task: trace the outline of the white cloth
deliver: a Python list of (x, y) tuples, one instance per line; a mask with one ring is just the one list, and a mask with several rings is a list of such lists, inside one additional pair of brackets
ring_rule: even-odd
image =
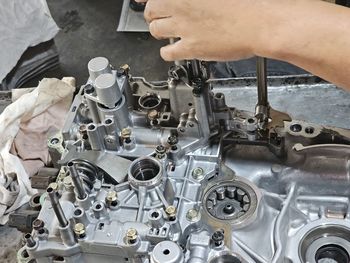
[(0, 0), (0, 82), (4, 79), (9, 72), (13, 69), (24, 52), (29, 47), (35, 46), (42, 42), (50, 40), (56, 35), (59, 29), (50, 14), (45, 0)]
[(63, 101), (67, 112), (69, 109), (69, 104), (75, 91), (73, 78), (66, 78), (61, 81), (57, 79), (44, 79), (40, 82), (38, 87), (31, 92), (23, 95), (5, 109), (0, 116), (0, 224), (5, 224), (8, 219), (8, 214), (21, 206), (30, 200), (31, 195), (37, 193), (31, 187), (29, 176), (23, 165), (22, 160), (17, 156), (10, 153), (14, 140), (20, 130), (21, 124), (26, 123), (48, 110), (51, 107)]

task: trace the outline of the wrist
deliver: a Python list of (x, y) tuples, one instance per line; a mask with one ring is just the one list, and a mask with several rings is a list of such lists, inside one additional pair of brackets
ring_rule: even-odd
[(294, 23), (297, 18), (293, 10), (299, 2), (304, 1), (302, 0), (293, 1), (287, 0), (282, 1), (278, 0), (261, 0), (256, 11), (257, 13), (254, 26), (256, 30), (255, 34), (257, 39), (252, 43), (252, 51), (255, 56), (258, 56), (276, 59), (284, 59), (287, 46), (293, 36), (294, 28), (293, 30)]

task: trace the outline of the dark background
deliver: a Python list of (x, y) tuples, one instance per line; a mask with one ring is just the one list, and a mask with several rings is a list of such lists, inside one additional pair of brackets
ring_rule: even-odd
[(88, 77), (87, 63), (92, 58), (98, 56), (103, 56), (107, 57), (112, 65), (116, 67), (126, 64), (130, 65), (132, 75), (144, 76), (152, 80), (161, 80), (166, 79), (169, 65), (161, 59), (159, 52), (160, 47), (167, 43), (156, 40), (148, 33), (122, 33), (116, 32), (122, 7), (122, 0), (48, 0), (48, 4), (53, 17), (61, 30), (55, 38), (55, 42), (60, 55), (60, 68), (46, 73), (30, 82), (34, 86), (43, 77), (55, 77), (60, 78), (64, 76), (74, 76), (77, 80), (77, 85), (79, 86), (85, 83)]

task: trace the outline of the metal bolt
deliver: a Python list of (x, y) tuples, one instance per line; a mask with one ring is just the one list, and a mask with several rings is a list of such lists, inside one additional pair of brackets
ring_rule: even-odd
[(222, 245), (224, 238), (224, 232), (222, 230), (218, 230), (214, 232), (212, 236), (212, 239), (215, 245), (215, 246), (219, 246)]
[(130, 136), (131, 138), (132, 130), (129, 128), (125, 128), (123, 129), (122, 129), (121, 133), (121, 137), (124, 141), (125, 140), (126, 143), (130, 143), (131, 141)]
[(168, 144), (172, 146), (177, 144), (178, 142), (178, 137), (173, 135), (171, 136), (169, 136), (168, 139)]
[(57, 191), (58, 189), (59, 188), (57, 183), (50, 183), (48, 187), (48, 188), (52, 188), (53, 190)]
[(84, 124), (83, 124), (79, 126), (79, 133), (82, 135), (86, 135), (87, 133), (87, 126)]
[(165, 211), (170, 221), (174, 221), (176, 218), (176, 207), (174, 206), (168, 206)]
[(137, 230), (133, 228), (129, 228), (131, 229), (128, 229), (126, 234), (126, 238), (128, 242), (128, 243), (133, 244), (135, 244), (137, 240), (138, 236)]
[(66, 190), (71, 190), (73, 189), (73, 185), (72, 178), (69, 176), (68, 176), (64, 178), (63, 181), (64, 186)]
[(44, 221), (43, 221), (39, 219), (35, 219), (32, 224), (32, 226), (34, 230), (38, 230), (44, 227), (45, 226)]
[(85, 225), (81, 223), (76, 223), (78, 224), (75, 224), (74, 228), (74, 232), (78, 237), (79, 238), (84, 238), (86, 234)]
[(159, 159), (161, 159), (165, 157), (166, 149), (163, 145), (158, 145), (155, 150), (156, 156)]
[(123, 130), (122, 128), (121, 135), (123, 138), (127, 138), (131, 136), (132, 130), (129, 128), (124, 128)]
[(167, 141), (170, 146), (171, 150), (175, 151), (177, 150), (177, 146), (176, 145), (178, 142), (178, 137), (174, 135), (171, 136), (167, 138), (169, 139)]
[(148, 114), (148, 118), (151, 120), (155, 120), (158, 116), (159, 114), (157, 110), (151, 110)]
[(198, 221), (200, 216), (198, 210), (194, 209), (189, 209), (186, 215), (186, 217), (187, 219), (192, 222)]
[(271, 167), (271, 172), (276, 175), (277, 174), (281, 173), (283, 169), (281, 165), (277, 164), (273, 164)]
[(106, 202), (108, 206), (116, 206), (118, 202), (118, 196), (116, 191), (113, 190), (108, 192), (106, 198)]
[(202, 179), (204, 175), (204, 169), (200, 167), (196, 167), (198, 168), (193, 169), (192, 173), (192, 177), (195, 179)]
[(25, 234), (24, 238), (25, 238), (27, 246), (27, 247), (31, 248), (35, 246), (36, 245), (36, 241), (34, 239), (31, 234), (27, 233), (29, 234)]

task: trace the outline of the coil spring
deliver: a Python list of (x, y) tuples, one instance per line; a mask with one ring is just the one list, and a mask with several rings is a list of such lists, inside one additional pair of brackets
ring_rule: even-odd
[(72, 161), (75, 165), (82, 180), (86, 191), (90, 192), (96, 180), (99, 176), (98, 168), (93, 164), (85, 160), (79, 159), (74, 159), (76, 160), (72, 160)]

